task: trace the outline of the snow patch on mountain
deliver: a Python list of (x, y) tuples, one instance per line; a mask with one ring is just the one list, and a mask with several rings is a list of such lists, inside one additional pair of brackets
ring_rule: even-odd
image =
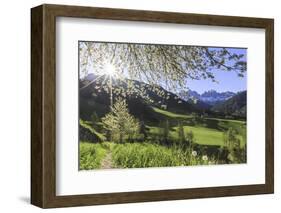
[(233, 97), (236, 93), (228, 91), (224, 92), (218, 92), (215, 90), (211, 90), (203, 92), (205, 93), (199, 94), (198, 92), (191, 90), (187, 91), (182, 91), (179, 93), (179, 97), (184, 100), (186, 101), (191, 100), (198, 100), (202, 101), (211, 105), (217, 104), (217, 103), (225, 101)]

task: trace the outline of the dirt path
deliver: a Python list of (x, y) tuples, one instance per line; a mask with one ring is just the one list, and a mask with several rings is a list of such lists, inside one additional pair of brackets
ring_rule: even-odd
[(101, 169), (109, 169), (114, 168), (113, 166), (112, 159), (112, 155), (110, 151), (109, 151), (106, 155), (104, 159), (102, 160), (101, 165)]

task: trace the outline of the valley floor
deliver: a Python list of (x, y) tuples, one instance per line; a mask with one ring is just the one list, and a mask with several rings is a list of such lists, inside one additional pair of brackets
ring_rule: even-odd
[[(90, 142), (86, 140), (80, 142), (80, 170), (99, 169), (128, 168), (163, 167), (201, 165), (235, 163), (246, 163), (246, 122), (240, 120), (205, 117), (197, 117), (190, 115), (173, 113), (162, 109), (154, 108), (155, 113), (169, 121), (170, 126), (168, 132), (170, 142), (178, 141), (178, 134), (179, 130), (178, 121), (182, 122), (182, 126), (184, 133), (192, 132), (194, 137), (192, 146), (187, 147), (182, 144), (175, 143), (165, 144), (159, 143), (159, 133), (162, 129), (158, 125), (146, 124), (147, 134), (147, 138), (142, 141), (127, 142), (121, 143), (105, 142), (106, 138), (101, 132), (94, 128), (91, 122), (84, 121), (80, 120), (80, 125), (90, 130), (92, 134), (99, 138), (100, 142)], [(225, 133), (229, 128), (233, 128), (238, 132), (237, 136), (239, 143), (238, 153), (232, 152), (232, 157), (225, 144)]]

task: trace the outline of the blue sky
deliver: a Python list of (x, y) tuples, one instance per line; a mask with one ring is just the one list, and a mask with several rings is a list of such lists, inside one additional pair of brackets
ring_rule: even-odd
[[(247, 88), (247, 73), (246, 71), (244, 78), (238, 77), (237, 73), (230, 71), (230, 72), (217, 69), (213, 69), (212, 71), (218, 83), (213, 82), (209, 79), (203, 80), (187, 80), (189, 89), (199, 92), (197, 93), (202, 93), (209, 90), (213, 89), (219, 92), (229, 91), (236, 92), (244, 90), (248, 89)], [(244, 54), (244, 58), (242, 59), (246, 60), (247, 49), (229, 49), (228, 47), (228, 50), (234, 53), (240, 54)]]

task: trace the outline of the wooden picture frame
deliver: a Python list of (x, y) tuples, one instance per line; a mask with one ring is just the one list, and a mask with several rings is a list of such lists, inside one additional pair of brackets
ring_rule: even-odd
[[(141, 202), (215, 197), (226, 196), (248, 195), (274, 193), (274, 23), (273, 19), (207, 15), (163, 12), (117, 9), (85, 7), (76, 6), (48, 5), (45, 4), (31, 9), (31, 120), (31, 203), (39, 207), (44, 208), (75, 206), (107, 204)], [(200, 25), (257, 28), (265, 29), (266, 39), (266, 70), (266, 135), (265, 139), (266, 145), (265, 154), (266, 152), (265, 184), (200, 188), (126, 192), (118, 193), (112, 193), (60, 196), (56, 196), (56, 79), (56, 17), (64, 17), (102, 19), (167, 23), (189, 24)]]

